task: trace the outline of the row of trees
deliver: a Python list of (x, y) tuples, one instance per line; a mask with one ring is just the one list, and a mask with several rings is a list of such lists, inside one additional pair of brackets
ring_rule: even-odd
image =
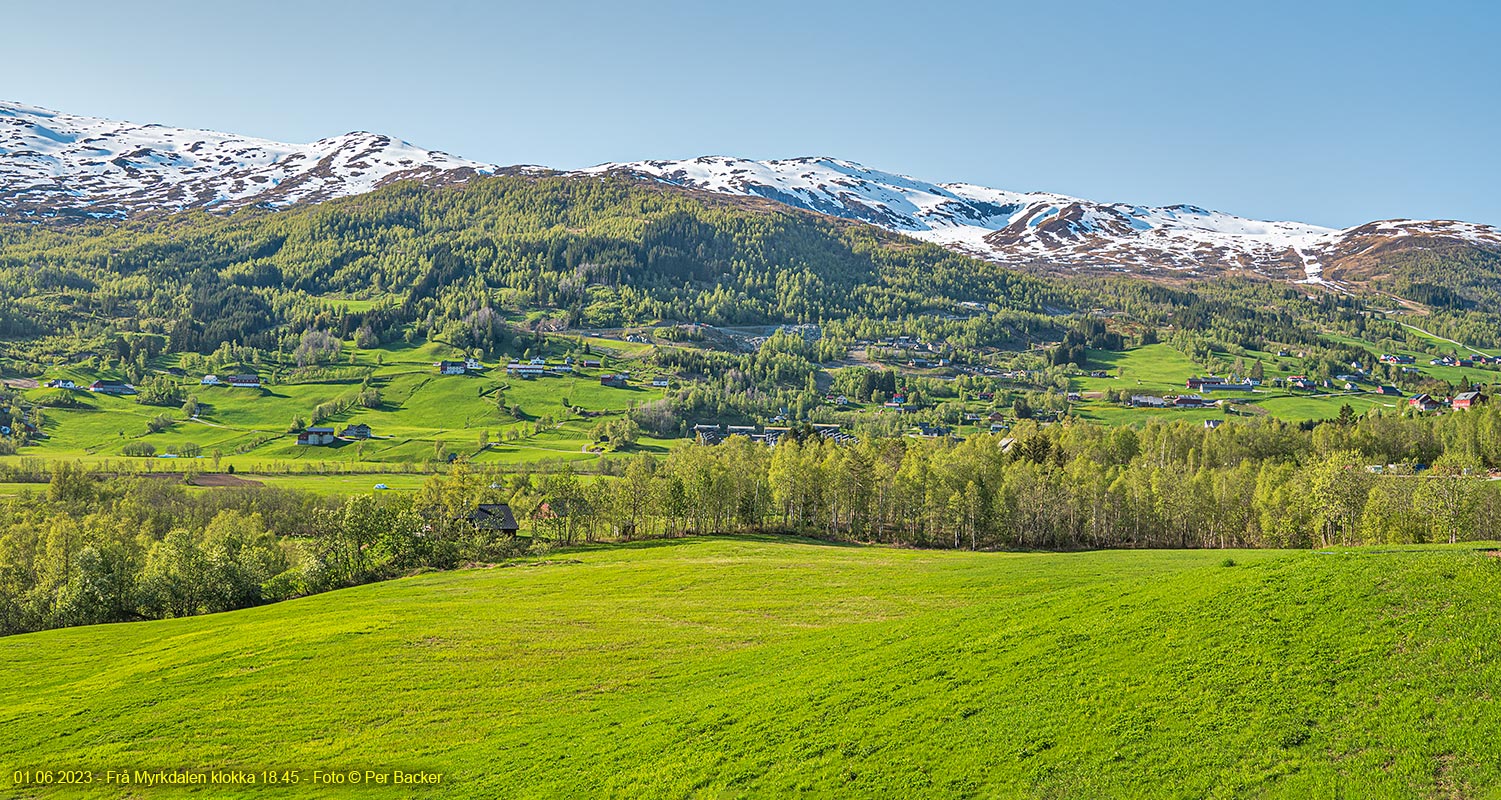
[(619, 480), (584, 483), (564, 473), (548, 476), (538, 490), (548, 508), (547, 524), (561, 540), (743, 531), (790, 531), (829, 537), (917, 546), (983, 548), (1180, 547), (1292, 547), (1479, 539), (1501, 522), (1501, 495), (1487, 470), (1501, 464), (1501, 413), (1492, 410), (1435, 419), (1375, 417), (1303, 428), (1269, 420), (1230, 422), (1214, 431), (1187, 422), (1153, 423), (1140, 430), (1069, 424), (1041, 427), (1021, 422), (1011, 436), (977, 435), (966, 440), (889, 438), (838, 446), (815, 436), (786, 438), (773, 450), (736, 436), (723, 445), (681, 448), (659, 463), (643, 456), (629, 463)]

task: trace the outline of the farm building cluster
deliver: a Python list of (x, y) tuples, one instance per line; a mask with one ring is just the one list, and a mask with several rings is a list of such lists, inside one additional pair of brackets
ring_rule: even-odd
[[(734, 436), (739, 436), (775, 448), (781, 439), (793, 435), (793, 428), (781, 426), (762, 426), (759, 431), (755, 425), (722, 425), (718, 423), (693, 425), (693, 435), (700, 444), (717, 445)], [(857, 437), (842, 431), (837, 424), (813, 424), (811, 428), (813, 434), (830, 441), (841, 444), (853, 443), (858, 441)]]

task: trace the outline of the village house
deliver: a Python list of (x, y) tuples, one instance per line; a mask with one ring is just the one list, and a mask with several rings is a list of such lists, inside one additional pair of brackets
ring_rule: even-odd
[(764, 443), (771, 447), (775, 447), (783, 436), (787, 435), (791, 429), (787, 427), (782, 427), (764, 426), (762, 435)]
[(520, 529), (512, 510), (508, 504), (496, 503), (482, 503), (477, 506), (475, 511), (469, 515), (468, 520), (476, 529), (514, 534)]
[(720, 443), (723, 437), (719, 424), (696, 424), (693, 429), (695, 436), (699, 443), (709, 445), (714, 445)]
[(1487, 396), (1478, 391), (1467, 391), (1455, 395), (1452, 401), (1452, 408), (1456, 410), (1467, 410), (1483, 404), (1488, 400)]
[(316, 446), (324, 446), (332, 444), (336, 439), (335, 432), (332, 427), (310, 427), (299, 433), (297, 439), (297, 445)]
[(619, 374), (607, 374), (600, 377), (600, 385), (615, 388), (627, 388), (627, 383), (626, 376)]
[(1426, 412), (1433, 411), (1441, 407), (1445, 404), (1425, 393), (1421, 393), (1409, 399), (1408, 402), (1409, 406), (1419, 411)]
[(136, 389), (131, 385), (122, 381), (114, 380), (97, 380), (89, 386), (89, 391), (98, 393), (116, 395), (125, 395), (136, 394)]
[(370, 439), (373, 434), (371, 429), (368, 424), (359, 423), (347, 426), (340, 434), (341, 438), (363, 440)]
[(1376, 390), (1378, 394), (1385, 396), (1394, 396), (1398, 397), (1402, 396), (1402, 392), (1397, 387), (1388, 385), (1381, 385)]
[(1203, 407), (1205, 404), (1204, 398), (1197, 395), (1183, 395), (1173, 398), (1173, 406), (1183, 408), (1192, 408)]
[(1382, 354), (1379, 359), (1382, 363), (1395, 364), (1411, 364), (1415, 363), (1415, 359), (1412, 355), (1396, 354)]
[(239, 388), (261, 388), (261, 382), (258, 376), (254, 375), (231, 375), (226, 380), (229, 386)]
[(590, 359), (583, 359), (579, 361), (579, 366), (586, 368), (597, 368), (603, 365), (600, 360)]
[(1220, 419), (1206, 419), (1204, 422), (1204, 428), (1208, 430), (1216, 429), (1223, 424), (1224, 420)]
[(467, 374), (467, 369), (463, 361), (459, 361), (441, 360), (435, 364), (440, 375), (462, 375)]
[(1167, 400), (1162, 397), (1146, 395), (1131, 395), (1130, 402), (1132, 406), (1140, 407), (1163, 408), (1167, 406)]
[(658, 377), (653, 379), (652, 384), (653, 388), (670, 388), (670, 382), (668, 378), (664, 377)]
[(841, 445), (848, 444), (853, 444), (858, 442), (858, 438), (854, 435), (843, 432), (838, 424), (814, 424), (813, 427), (815, 433), (824, 439)]
[(220, 385), (221, 381), (217, 375), (210, 374), (203, 377), (200, 382), (202, 386), (213, 386)]
[(516, 362), (510, 362), (506, 368), (507, 374), (527, 378), (533, 378), (542, 376), (545, 372), (544, 367)]
[(46, 386), (50, 388), (71, 389), (76, 389), (76, 384), (73, 380), (67, 379), (55, 379), (47, 382)]
[(478, 371), (483, 369), (483, 366), (478, 359), (470, 357), (465, 359), (464, 364), (467, 371)]

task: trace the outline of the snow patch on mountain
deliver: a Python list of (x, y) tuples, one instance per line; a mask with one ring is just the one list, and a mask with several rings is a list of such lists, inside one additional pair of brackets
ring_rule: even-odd
[(494, 166), (419, 148), (406, 142), (367, 132), (355, 132), (306, 144), (292, 144), (211, 131), (146, 125), (68, 114), (0, 100), (0, 210), (30, 215), (84, 214), (97, 217), (124, 216), (135, 211), (262, 204), (275, 207), (364, 193), (398, 179), (415, 178), (432, 181), (457, 181), (496, 171)]
[(1144, 269), (1203, 270), (1305, 271), (1314, 278), (1316, 261), (1305, 255), (1339, 232), (1305, 223), (1259, 221), (1186, 205), (1159, 207), (1097, 202), (1046, 192), (1015, 192), (963, 183), (935, 184), (833, 158), (806, 158), (760, 161), (714, 156), (681, 161), (647, 161), (599, 165), (583, 173), (625, 172), (695, 189), (762, 197), (810, 210), (866, 222), (1001, 263), (1084, 267), (1138, 272)]

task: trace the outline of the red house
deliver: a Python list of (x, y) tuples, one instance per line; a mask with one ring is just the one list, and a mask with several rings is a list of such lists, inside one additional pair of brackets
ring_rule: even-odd
[(1453, 399), (1452, 404), (1452, 408), (1456, 410), (1466, 410), (1484, 404), (1488, 398), (1483, 394), (1477, 391), (1468, 391), (1457, 394)]
[(1409, 405), (1416, 410), (1426, 412), (1435, 410), (1444, 405), (1438, 400), (1425, 393), (1414, 396), (1408, 400)]

